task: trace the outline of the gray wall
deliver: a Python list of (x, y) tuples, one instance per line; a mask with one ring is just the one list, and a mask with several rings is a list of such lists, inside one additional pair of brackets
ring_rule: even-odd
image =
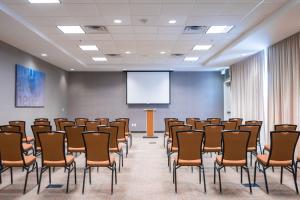
[[(27, 123), (27, 134), (31, 135), (30, 126), (36, 117), (47, 117), (51, 119), (62, 116), (66, 116), (67, 84), (67, 72), (37, 58), (0, 41), (0, 90), (1, 94), (0, 101), (0, 124), (2, 125), (6, 124), (11, 120), (25, 120)], [(46, 73), (45, 100), (45, 108), (15, 108), (15, 64), (20, 64), (28, 67), (37, 69)]]
[(137, 127), (130, 127), (134, 131), (145, 131), (145, 117), (144, 108), (156, 108), (155, 119), (155, 130), (160, 131), (164, 129), (163, 117), (177, 117), (183, 120), (187, 117), (199, 117), (202, 119), (209, 117), (223, 117), (223, 76), (218, 72), (171, 72), (171, 104), (167, 105), (126, 105), (126, 72), (100, 72), (96, 73), (86, 72), (74, 72), (69, 73), (68, 100), (68, 115), (71, 119), (77, 117), (87, 117), (91, 119), (98, 117), (108, 117), (112, 120), (118, 117), (130, 117), (130, 125), (135, 122)]

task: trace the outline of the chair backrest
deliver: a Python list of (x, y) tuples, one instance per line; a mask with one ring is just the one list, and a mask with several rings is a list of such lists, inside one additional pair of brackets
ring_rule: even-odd
[(201, 121), (195, 121), (195, 129), (198, 130), (204, 130), (204, 126), (208, 125), (209, 124), (211, 123), (209, 121), (205, 121), (203, 120)]
[(11, 132), (1, 131), (0, 134), (0, 139), (1, 157), (0, 155), (1, 161), (18, 161), (23, 160), (24, 166), (25, 164), (23, 156), (22, 139), (22, 134), (19, 132)]
[(40, 142), (42, 153), (42, 163), (44, 166), (44, 162), (47, 161), (62, 161), (64, 160), (66, 165), (65, 148), (65, 134), (60, 132), (49, 132), (47, 133), (38, 133), (38, 137)]
[(66, 118), (55, 118), (54, 120), (56, 128), (56, 131), (61, 131), (60, 126), (60, 122), (63, 121), (68, 121), (68, 119)]
[(34, 125), (39, 126), (50, 126), (50, 121), (34, 121)]
[(165, 126), (165, 132), (169, 132), (169, 128), (168, 123), (170, 121), (178, 121), (178, 119), (176, 118), (164, 118)]
[(168, 129), (169, 134), (169, 138), (173, 138), (171, 130), (171, 126), (178, 125), (184, 125), (184, 121), (177, 121), (179, 120), (174, 121), (170, 120), (172, 121), (168, 121), (168, 125), (169, 131)]
[(109, 147), (112, 148), (118, 148), (118, 140), (117, 142), (118, 136), (118, 127), (116, 126), (99, 126), (98, 129), (99, 132), (105, 133), (109, 133), (110, 135), (110, 140), (109, 145), (110, 143)]
[(238, 121), (222, 121), (221, 124), (224, 125), (224, 130), (237, 130), (238, 127), (237, 122)]
[(274, 130), (277, 131), (296, 131), (297, 127), (297, 125), (289, 124), (277, 124), (279, 125), (274, 125)]
[(198, 160), (200, 159), (202, 164), (202, 142), (204, 137), (204, 133), (203, 131), (195, 130), (191, 130), (189, 131), (178, 131), (177, 133), (178, 147), (178, 160)]
[(261, 127), (261, 125), (240, 125), (240, 129), (238, 130), (243, 131), (248, 131), (250, 132), (250, 136), (248, 146), (248, 148), (255, 148), (255, 152), (257, 149), (257, 143)]
[(125, 132), (127, 132), (128, 134), (129, 130), (129, 118), (119, 118), (115, 120), (118, 121), (125, 121)]
[(47, 118), (36, 118), (35, 121), (49, 121), (49, 119)]
[(109, 118), (96, 118), (95, 121), (99, 121), (100, 125), (103, 125), (108, 126), (109, 124)]
[(263, 122), (262, 121), (252, 120), (248, 120), (250, 121), (245, 121), (245, 125), (258, 125), (262, 126)]
[(210, 123), (210, 124), (219, 125), (221, 122), (221, 118), (207, 118), (207, 121), (211, 122)]
[(111, 123), (110, 121), (110, 126), (114, 126), (118, 127), (118, 133), (117, 135), (118, 139), (122, 139), (125, 138), (125, 127), (126, 123), (123, 121), (112, 121)]
[(192, 130), (192, 126), (190, 125), (174, 125), (170, 126), (170, 135), (172, 135), (172, 147), (178, 147), (177, 134), (178, 131), (190, 131)]
[(109, 145), (109, 139), (110, 135), (109, 133), (91, 132), (85, 132), (87, 133), (83, 133), (83, 137), (86, 151), (86, 162), (89, 161), (109, 161), (110, 164)]
[(2, 125), (4, 126), (0, 126), (0, 130), (4, 132), (20, 132), (18, 133), (22, 132), (20, 130), (20, 126), (6, 125)]
[(97, 132), (98, 130), (98, 126), (100, 125), (99, 121), (87, 121), (86, 124), (86, 131), (90, 131)]
[(224, 126), (222, 125), (214, 125), (211, 124), (204, 126), (205, 138), (204, 143), (204, 147), (221, 147), (222, 135), (222, 131), (224, 130)]
[(223, 151), (222, 161), (223, 163), (223, 160), (229, 160), (244, 161), (247, 165), (247, 149), (250, 135), (250, 131), (225, 131), (223, 132), (222, 133), (222, 153)]
[(84, 148), (84, 144), (82, 134), (85, 130), (85, 126), (65, 126), (66, 135), (67, 139), (68, 148)]
[(243, 121), (243, 118), (229, 118), (228, 122), (229, 121), (232, 122), (233, 121), (237, 122), (237, 130), (242, 123)]
[(20, 132), (22, 133), (22, 137), (25, 138), (26, 138), (26, 122), (24, 121), (9, 121), (9, 125), (15, 126), (19, 126), (20, 128)]
[(199, 118), (186, 118), (186, 123), (187, 125), (191, 125), (194, 130), (195, 128), (195, 121), (199, 121), (201, 119)]
[(77, 126), (85, 126), (85, 125), (88, 120), (87, 118), (75, 118), (75, 122)]
[(282, 161), (290, 161), (292, 165), (293, 162), (295, 149), (299, 136), (300, 131), (271, 131), (271, 146), (269, 158), (268, 162), (269, 164), (269, 160)]
[(39, 133), (43, 133), (52, 132), (52, 127), (48, 125), (49, 126), (33, 125), (31, 127), (33, 135), (35, 139), (34, 141), (35, 143), (35, 149), (37, 149), (37, 147), (41, 147), (40, 144), (40, 142), (38, 136)]
[(75, 122), (73, 121), (62, 121), (58, 124), (60, 124), (60, 130), (62, 131), (66, 131), (65, 128), (67, 126), (75, 126)]

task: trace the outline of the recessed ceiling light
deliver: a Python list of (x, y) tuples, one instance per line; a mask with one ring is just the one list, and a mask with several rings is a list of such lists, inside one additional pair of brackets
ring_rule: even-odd
[(211, 33), (227, 33), (234, 27), (232, 26), (228, 26), (224, 25), (226, 26), (212, 26), (208, 29), (206, 33), (208, 34)]
[(130, 51), (126, 51), (125, 54), (131, 54), (131, 52)]
[(115, 19), (114, 22), (116, 24), (121, 24), (122, 22), (123, 21), (119, 19)]
[(166, 54), (166, 52), (165, 51), (161, 51), (160, 54)]
[(58, 26), (56, 27), (62, 31), (62, 32), (67, 34), (76, 33), (85, 33), (81, 27), (79, 26)]
[(48, 55), (46, 53), (42, 53), (41, 55), (42, 57), (46, 57)]
[(75, 71), (75, 69), (71, 68), (70, 71)]
[(60, 1), (58, 0), (27, 0), (31, 3), (60, 3)]
[(193, 50), (198, 51), (204, 50), (208, 50), (213, 46), (211, 45), (195, 45), (193, 48)]
[(79, 45), (80, 48), (84, 51), (98, 51), (99, 50), (97, 46), (95, 45)]
[(169, 20), (168, 24), (169, 23), (170, 24), (174, 24), (178, 21), (174, 20)]
[(107, 61), (107, 58), (103, 57), (94, 57), (92, 58), (94, 61), (98, 61), (102, 62)]
[(186, 57), (185, 56), (184, 61), (192, 62), (196, 62), (199, 58), (200, 57)]

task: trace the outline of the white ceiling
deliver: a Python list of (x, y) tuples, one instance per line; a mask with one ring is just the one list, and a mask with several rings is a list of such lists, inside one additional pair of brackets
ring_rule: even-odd
[[(259, 25), (288, 5), (292, 1), (284, 0), (61, 0), (61, 4), (31, 4), (26, 0), (0, 0), (0, 39), (8, 43), (66, 70), (73, 68), (79, 71), (118, 71), (125, 68), (129, 70), (167, 70), (171, 69), (183, 71), (215, 70), (227, 65), (241, 58), (240, 54), (245, 52), (248, 44), (243, 44), (243, 48), (234, 50), (235, 58), (228, 56), (228, 52), (248, 38)], [(64, 34), (55, 27), (58, 25), (106, 25), (110, 34)], [(233, 29), (227, 34), (183, 34), (185, 25), (204, 25), (208, 26), (215, 25), (234, 25)], [(187, 56), (197, 56), (201, 58), (195, 63), (188, 63), (183, 61), (183, 57), (176, 57), (169, 55), (173, 53), (181, 53)], [(84, 52), (79, 48), (78, 44), (96, 44), (101, 51), (95, 52)], [(107, 56), (108, 62), (101, 63), (91, 60), (95, 56), (102, 56), (109, 53), (121, 54), (121, 57), (114, 58)], [(213, 44), (211, 50), (198, 52), (192, 51), (193, 46), (197, 44)], [(118, 25), (113, 23), (113, 19), (120, 19), (124, 22)], [(175, 19), (177, 24), (168, 24), (169, 19)], [(148, 19), (147, 23), (143, 24), (140, 19)], [(47, 53), (48, 57), (41, 57), (41, 53)], [(250, 49), (252, 53), (261, 49)], [(133, 53), (129, 55), (125, 54), (126, 50)], [(161, 55), (161, 50), (168, 53)]]

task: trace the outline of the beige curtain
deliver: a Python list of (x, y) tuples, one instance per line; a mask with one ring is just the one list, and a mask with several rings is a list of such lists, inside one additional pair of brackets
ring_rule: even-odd
[[(231, 72), (231, 117), (240, 117), (246, 120), (260, 120), (264, 121), (265, 126), (264, 113), (264, 77), (265, 73), (264, 56), (264, 52), (262, 51), (250, 57), (245, 60), (230, 66)], [(261, 140), (263, 144), (265, 140), (265, 135), (263, 130), (261, 133)], [(264, 130), (264, 128), (261, 129)]]

